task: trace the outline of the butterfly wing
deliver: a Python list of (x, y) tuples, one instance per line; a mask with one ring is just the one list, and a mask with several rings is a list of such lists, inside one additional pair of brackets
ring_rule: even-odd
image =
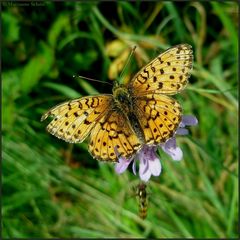
[(172, 95), (182, 90), (187, 84), (190, 73), (193, 63), (193, 56), (192, 47), (187, 44), (181, 44), (168, 49), (162, 53), (156, 58), (140, 70), (134, 77), (129, 84), (131, 89), (132, 89), (133, 95), (138, 96), (152, 93), (156, 93)]
[(143, 132), (146, 144), (157, 145), (157, 144), (165, 142), (168, 138), (172, 137), (178, 126), (181, 120), (181, 114), (182, 112), (180, 104), (175, 100), (169, 96), (157, 94), (148, 94), (137, 98), (135, 103), (136, 109), (135, 113), (138, 119)]
[(137, 136), (130, 125), (128, 120), (123, 113), (113, 110), (108, 113), (108, 115), (100, 120), (96, 125), (91, 132), (90, 138), (89, 149), (90, 153), (96, 158), (100, 160), (105, 161), (117, 162), (119, 156), (123, 156), (127, 158), (131, 157), (141, 146), (141, 144)]
[(91, 96), (85, 97), (65, 102), (54, 107), (47, 112), (42, 116), (41, 121), (45, 120), (47, 117), (52, 116), (54, 117), (52, 121), (48, 124), (47, 129), (51, 134), (55, 136), (68, 142), (75, 143), (80, 143), (88, 136), (92, 129), (96, 124), (99, 119), (106, 115), (110, 108), (113, 100), (113, 96), (109, 94), (105, 94), (107, 95)]

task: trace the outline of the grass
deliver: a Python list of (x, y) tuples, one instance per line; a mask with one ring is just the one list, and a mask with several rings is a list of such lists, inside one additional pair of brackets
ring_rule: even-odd
[[(130, 238), (237, 238), (238, 234), (238, 152), (237, 135), (238, 97), (237, 92), (238, 64), (237, 51), (238, 53), (237, 23), (238, 5), (234, 3), (206, 2), (183, 3), (171, 2), (119, 2), (97, 3), (69, 2), (47, 3), (40, 7), (29, 7), (2, 5), (2, 78), (3, 82), (2, 113), (2, 134), (3, 138), (2, 157), (2, 238), (70, 238), (90, 237), (101, 238), (105, 237)], [(45, 131), (46, 123), (40, 123), (40, 116), (49, 108), (65, 100), (97, 93), (111, 93), (111, 87), (103, 83), (120, 74), (119, 66), (125, 61), (126, 53), (134, 44), (138, 47), (126, 75), (126, 79), (161, 51), (180, 42), (192, 44), (195, 55), (194, 70), (187, 89), (176, 97), (181, 102), (185, 114), (194, 114), (199, 119), (199, 125), (190, 129), (191, 133), (186, 137), (178, 137), (177, 141), (184, 153), (184, 159), (180, 162), (173, 162), (165, 153), (160, 152), (163, 171), (160, 177), (151, 179), (149, 186), (149, 206), (147, 220), (141, 220), (138, 216), (138, 207), (132, 189), (140, 180), (129, 171), (121, 175), (115, 175), (113, 164), (101, 163), (91, 158), (87, 150), (87, 142), (80, 144), (68, 144), (52, 136)], [(88, 81), (72, 76), (77, 74), (101, 80), (102, 84)]]

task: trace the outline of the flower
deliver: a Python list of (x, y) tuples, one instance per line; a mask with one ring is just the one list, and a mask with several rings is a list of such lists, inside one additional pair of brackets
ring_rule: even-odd
[(195, 116), (187, 115), (183, 115), (182, 120), (179, 125), (173, 137), (169, 138), (165, 143), (160, 144), (156, 146), (144, 145), (138, 153), (134, 156), (128, 159), (120, 156), (118, 160), (119, 160), (115, 167), (115, 171), (119, 174), (123, 173), (128, 167), (133, 160), (132, 169), (133, 167), (133, 172), (136, 176), (136, 161), (139, 160), (139, 175), (141, 180), (146, 182), (150, 179), (151, 175), (155, 176), (159, 176), (161, 172), (162, 168), (161, 166), (160, 159), (156, 152), (159, 147), (173, 159), (173, 160), (178, 161), (182, 159), (183, 155), (182, 149), (178, 147), (176, 143), (176, 135), (187, 135), (189, 130), (184, 127), (187, 126), (193, 126), (198, 124), (198, 120)]

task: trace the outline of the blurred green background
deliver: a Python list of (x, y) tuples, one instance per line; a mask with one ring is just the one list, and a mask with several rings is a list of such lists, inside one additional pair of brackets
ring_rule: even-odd
[[(224, 3), (216, 2), (120, 2), (67, 2), (25, 3), (3, 2), (1, 15), (2, 25), (2, 133), (3, 139), (2, 160), (2, 229), (4, 238), (62, 237), (122, 237), (126, 238), (135, 237), (161, 238), (178, 237), (184, 238), (191, 237), (198, 238), (219, 237), (232, 238), (237, 237), (238, 221), (238, 156), (237, 131), (238, 101), (237, 97), (238, 49), (238, 4), (233, 2)], [(139, 181), (132, 171), (127, 171), (121, 175), (116, 175), (113, 164), (100, 163), (92, 158), (87, 150), (87, 142), (73, 145), (60, 140), (44, 131), (48, 121), (40, 123), (40, 116), (52, 106), (66, 100), (97, 93), (111, 93), (111, 86), (101, 83), (87, 81), (73, 76), (80, 75), (110, 82), (119, 75), (131, 47), (136, 45), (137, 49), (128, 68), (126, 78), (132, 76), (141, 67), (165, 49), (180, 43), (187, 43), (193, 45), (195, 62), (193, 73), (188, 86), (177, 98), (181, 102), (185, 114), (193, 114), (199, 119), (199, 125), (191, 128), (190, 135), (176, 138), (184, 153), (184, 159), (180, 162), (174, 162), (166, 154), (160, 153), (163, 170), (160, 177), (152, 178), (148, 186), (149, 192), (149, 207), (147, 219), (143, 221), (138, 216), (138, 205), (132, 189)]]

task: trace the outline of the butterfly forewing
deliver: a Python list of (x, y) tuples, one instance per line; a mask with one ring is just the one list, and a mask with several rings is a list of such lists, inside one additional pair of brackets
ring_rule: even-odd
[(47, 129), (53, 135), (68, 142), (76, 143), (81, 142), (87, 137), (92, 129), (95, 125), (97, 121), (104, 117), (111, 107), (113, 99), (112, 95), (106, 95), (94, 96), (85, 97), (66, 102), (56, 106), (50, 110), (42, 116), (41, 120), (45, 120), (49, 116), (54, 116), (53, 120), (48, 124)]
[(130, 86), (132, 90), (134, 95), (138, 96), (146, 94), (153, 93), (167, 94), (172, 95), (177, 93), (183, 89), (187, 84), (191, 69), (192, 69), (193, 61), (192, 47), (187, 44), (181, 44), (167, 50), (161, 54), (147, 65), (140, 70), (134, 77), (130, 83)]

